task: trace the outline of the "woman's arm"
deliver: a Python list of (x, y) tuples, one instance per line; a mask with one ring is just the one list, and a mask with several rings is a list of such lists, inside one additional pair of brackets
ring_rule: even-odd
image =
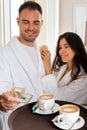
[(50, 51), (49, 51), (47, 46), (46, 45), (42, 45), (44, 46), (41, 46), (40, 50), (42, 59), (44, 64), (46, 75), (51, 74), (52, 73), (51, 64), (51, 55)]

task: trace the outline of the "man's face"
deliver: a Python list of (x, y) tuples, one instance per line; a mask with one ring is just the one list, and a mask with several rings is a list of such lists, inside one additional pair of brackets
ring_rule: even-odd
[(17, 21), (19, 26), (20, 32), (20, 36), (19, 37), (20, 41), (24, 43), (25, 44), (32, 46), (34, 43), (34, 42), (38, 35), (39, 35), (42, 23), (43, 23), (41, 15), (39, 12), (40, 11), (34, 10), (24, 9), (20, 14), (19, 18), (17, 18)]

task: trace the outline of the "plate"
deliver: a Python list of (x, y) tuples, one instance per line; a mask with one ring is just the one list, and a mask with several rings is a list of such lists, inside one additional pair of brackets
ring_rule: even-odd
[(32, 111), (34, 113), (43, 114), (44, 115), (51, 114), (55, 113), (59, 111), (60, 105), (56, 103), (55, 104), (53, 108), (49, 110), (45, 111), (41, 110), (38, 105), (38, 103), (37, 103), (33, 106)]
[[(52, 121), (56, 127), (57, 126), (59, 128), (63, 129), (64, 130), (68, 129), (73, 125), (71, 124), (59, 124), (56, 119), (58, 117), (56, 116)], [(71, 130), (75, 130), (80, 128), (85, 124), (85, 120), (80, 116), (79, 118), (81, 119), (73, 126)]]

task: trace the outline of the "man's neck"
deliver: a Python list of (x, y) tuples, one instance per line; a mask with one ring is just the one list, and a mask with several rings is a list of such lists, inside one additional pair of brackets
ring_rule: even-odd
[(23, 44), (27, 46), (33, 47), (34, 45), (35, 47), (35, 42), (32, 42), (26, 41), (23, 39), (19, 37), (16, 38)]

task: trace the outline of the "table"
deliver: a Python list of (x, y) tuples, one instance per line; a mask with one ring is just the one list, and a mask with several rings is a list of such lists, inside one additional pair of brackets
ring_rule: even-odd
[[(55, 114), (45, 115), (41, 115), (36, 113), (32, 113), (32, 107), (34, 106), (35, 102), (33, 103), (31, 103), (21, 107), (15, 110), (10, 116), (8, 120), (8, 123), (11, 130), (61, 130), (61, 129), (55, 126), (51, 120), (56, 116), (60, 113), (59, 112), (53, 113)], [(80, 107), (80, 113), (82, 114), (80, 114), (85, 120), (85, 125), (81, 128), (78, 130), (87, 130), (87, 110), (81, 106), (77, 105)], [(62, 101), (56, 101), (56, 103), (59, 103), (57, 104), (62, 105), (67, 103), (74, 104), (74, 103)]]

